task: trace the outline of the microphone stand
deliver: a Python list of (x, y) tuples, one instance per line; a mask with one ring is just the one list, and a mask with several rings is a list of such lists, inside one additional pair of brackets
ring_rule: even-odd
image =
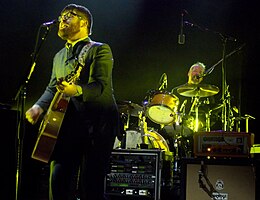
[(230, 129), (229, 113), (230, 107), (230, 93), (229, 93), (227, 84), (226, 79), (226, 55), (225, 57), (226, 52), (226, 48), (227, 38), (222, 37), (223, 44), (222, 57), (222, 69), (221, 67), (222, 75), (222, 94), (221, 99), (223, 103), (222, 112), (222, 118), (221, 116), (222, 122), (222, 130), (227, 131), (231, 130)]
[[(233, 42), (237, 41), (237, 39), (223, 34), (219, 32), (211, 30), (205, 27), (203, 27), (195, 23), (191, 23), (187, 21), (185, 21), (184, 24), (189, 26), (191, 27), (195, 27), (203, 31), (211, 32), (220, 36), (222, 40), (223, 44), (222, 57), (223, 58), (219, 61), (222, 62), (222, 95), (221, 99), (223, 103), (222, 110), (222, 130), (227, 131), (231, 130), (230, 124), (231, 126), (230, 117), (231, 113), (230, 102), (230, 94), (228, 90), (228, 86), (226, 80), (226, 57), (227, 59), (226, 52), (226, 47), (227, 41), (233, 41)], [(208, 71), (205, 73), (206, 75), (212, 72), (213, 68), (217, 65), (215, 65)], [(238, 50), (242, 48), (245, 45), (242, 45)], [(229, 57), (231, 55), (230, 53)]]
[[(223, 58), (221, 59), (207, 70), (206, 70), (204, 75), (203, 76), (203, 77), (208, 75), (211, 74), (215, 67), (220, 64), (223, 60)], [(241, 50), (246, 44), (245, 43), (243, 44), (231, 52), (224, 57), (227, 58), (228, 58), (235, 53)]]
[[(17, 123), (16, 144), (16, 183), (15, 200), (17, 200), (21, 199), (20, 197), (21, 191), (20, 193), (21, 183), (22, 168), (23, 162), (22, 164), (23, 158), (23, 146), (25, 130), (25, 106), (27, 91), (27, 86), (31, 77), (32, 74), (35, 68), (37, 59), (41, 48), (44, 41), (45, 41), (50, 30), (50, 27), (46, 27), (44, 34), (42, 37), (40, 37), (41, 29), (44, 26), (41, 26), (38, 30), (34, 51), (31, 56), (33, 57), (32, 62), (29, 73), (25, 80), (21, 85), (17, 92), (15, 97), (15, 101), (17, 101), (17, 111), (18, 109)], [(38, 42), (40, 38), (41, 38), (41, 41), (38, 45)]]
[(222, 63), (222, 96), (221, 98), (223, 103), (222, 104), (222, 129), (225, 131), (230, 131), (231, 129), (231, 123), (232, 123), (230, 119), (231, 112), (230, 97), (230, 93), (228, 90), (229, 87), (226, 82), (226, 59), (235, 53), (241, 50), (245, 45), (245, 43), (240, 46), (228, 54), (226, 56), (225, 54), (227, 38), (223, 38), (223, 48), (222, 59), (220, 60), (210, 68), (207, 70), (204, 76), (205, 76), (211, 73), (218, 64)]

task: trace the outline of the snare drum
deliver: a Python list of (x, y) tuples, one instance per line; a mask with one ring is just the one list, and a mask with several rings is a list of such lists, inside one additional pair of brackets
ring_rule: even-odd
[(149, 119), (158, 124), (162, 124), (166, 125), (176, 121), (178, 118), (177, 113), (179, 102), (179, 98), (173, 94), (169, 92), (163, 91), (158, 91), (154, 92), (150, 99), (148, 103), (147, 111), (147, 115)]

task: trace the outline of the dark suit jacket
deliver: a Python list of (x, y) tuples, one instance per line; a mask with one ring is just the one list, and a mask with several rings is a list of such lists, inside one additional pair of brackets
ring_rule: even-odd
[(113, 92), (112, 74), (113, 66), (113, 56), (110, 48), (108, 44), (98, 42), (94, 42), (87, 38), (86, 40), (78, 42), (73, 48), (67, 45), (56, 54), (53, 61), (53, 67), (51, 77), (48, 86), (43, 94), (36, 103), (42, 107), (46, 111), (48, 108), (53, 97), (57, 90), (56, 89), (57, 80), (62, 77), (65, 77), (73, 71), (78, 64), (77, 59), (81, 50), (87, 43), (92, 42), (93, 44), (87, 53), (85, 64), (82, 70), (77, 84), (81, 86), (83, 90), (83, 94), (76, 97), (71, 97), (70, 103), (67, 110), (66, 117), (69, 118), (70, 123), (76, 122), (75, 123), (83, 125), (87, 123), (89, 124), (93, 124), (98, 135), (114, 135), (118, 129), (118, 123), (119, 119), (117, 107)]

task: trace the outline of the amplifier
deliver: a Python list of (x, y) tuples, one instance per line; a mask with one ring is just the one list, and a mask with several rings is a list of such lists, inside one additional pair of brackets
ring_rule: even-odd
[(256, 168), (253, 163), (251, 159), (246, 158), (230, 159), (223, 158), (217, 159), (195, 158), (183, 158), (181, 162), (181, 196), (180, 200), (248, 200), (255, 200), (259, 199), (257, 196), (257, 183)]
[(214, 131), (210, 132), (198, 132), (194, 134), (194, 156), (197, 157), (201, 156), (218, 157), (250, 157), (250, 149), (251, 147), (254, 143), (254, 135), (253, 133), (241, 132), (231, 132), (217, 131)]
[(115, 196), (128, 197), (149, 199), (158, 200), (160, 199), (161, 172), (162, 158), (162, 151), (158, 149), (130, 149), (132, 150), (124, 149), (114, 149), (112, 153), (110, 161), (110, 172), (106, 175), (105, 182), (105, 193), (111, 197)]

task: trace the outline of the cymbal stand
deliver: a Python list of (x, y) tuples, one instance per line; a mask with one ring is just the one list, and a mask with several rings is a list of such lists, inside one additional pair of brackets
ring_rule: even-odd
[(246, 114), (245, 113), (246, 125), (246, 130), (245, 130), (248, 134), (249, 130), (249, 119), (252, 118), (250, 119), (254, 119), (256, 118), (250, 115)]
[[(205, 123), (206, 125), (205, 130), (208, 132), (210, 132), (210, 123), (211, 123), (210, 119), (211, 115), (211, 111), (209, 109), (206, 113), (205, 111)], [(208, 98), (206, 98), (208, 99), (204, 101), (204, 104), (208, 104), (206, 105), (210, 104), (210, 102)]]
[[(174, 141), (173, 145), (174, 149), (174, 158), (172, 164), (172, 177), (173, 185), (179, 185), (181, 181), (181, 166), (180, 162), (183, 157), (189, 157), (189, 153), (186, 148), (187, 147), (183, 147), (183, 143), (184, 141), (182, 137), (183, 137), (183, 134), (184, 130), (183, 125), (181, 125), (182, 127), (180, 131), (181, 132), (176, 133), (174, 137)], [(175, 128), (174, 126), (173, 128)]]
[(127, 120), (125, 124), (124, 122), (124, 130), (126, 131), (129, 127), (130, 118), (130, 114), (128, 110), (127, 115)]
[(223, 38), (223, 50), (222, 55), (223, 59), (222, 62), (222, 98), (221, 98), (223, 103), (222, 112), (222, 129), (225, 131), (229, 130), (228, 129), (228, 125), (227, 116), (228, 110), (227, 105), (229, 101), (228, 96), (229, 96), (228, 89), (226, 81), (226, 58), (225, 54), (226, 50), (226, 45), (227, 39), (225, 38)]
[(178, 173), (179, 172), (180, 172), (179, 166), (178, 162), (179, 164), (180, 157), (179, 152), (180, 138), (183, 136), (177, 135), (176, 136), (174, 139), (174, 147), (175, 151), (174, 158), (174, 162), (173, 171)]
[(147, 125), (146, 118), (147, 117), (143, 116), (143, 112), (139, 112), (139, 128), (141, 133), (142, 143), (140, 144), (140, 148), (143, 149), (148, 149), (149, 145), (149, 139), (146, 133), (147, 133)]
[[(173, 172), (175, 172), (175, 177), (179, 177), (178, 176), (180, 172), (179, 166), (179, 162), (181, 157), (180, 156), (179, 147), (180, 149), (180, 142), (183, 142), (179, 139), (181, 139), (183, 134), (184, 134), (184, 132), (183, 123), (181, 126), (181, 130), (179, 134), (178, 132), (175, 136), (173, 145), (175, 150), (174, 157), (173, 168)], [(181, 107), (179, 111), (182, 116), (184, 116), (186, 112), (186, 104), (187, 100), (185, 101), (184, 101), (182, 106)], [(176, 128), (176, 125), (179, 125), (179, 123), (175, 123), (177, 124), (173, 124), (173, 128), (177, 129)]]
[(195, 125), (193, 126), (193, 130), (194, 132), (198, 132), (199, 122), (198, 110), (199, 108), (199, 96), (195, 96), (193, 99), (193, 101), (189, 114), (190, 115), (192, 111), (194, 111), (195, 108)]
[(233, 115), (231, 107), (231, 99), (230, 92), (228, 90), (229, 86), (224, 86), (223, 85), (223, 89), (225, 87), (225, 94), (223, 93), (222, 99), (223, 103), (222, 112), (222, 129), (225, 131), (231, 131), (234, 124), (232, 122), (232, 117)]
[(123, 116), (127, 116), (126, 121), (125, 123), (125, 120), (121, 120), (123, 121), (123, 127), (124, 133), (122, 135), (122, 139), (120, 140), (118, 140), (118, 147), (116, 148), (125, 148), (126, 139), (127, 135), (126, 137), (127, 132), (126, 132), (129, 127), (130, 118), (130, 114), (128, 110), (127, 114), (123, 113), (122, 112), (120, 118), (122, 119), (126, 118)]
[[(173, 166), (173, 172), (176, 172), (173, 174), (175, 174), (179, 175), (176, 173), (180, 172), (179, 166), (178, 162), (179, 164), (180, 158), (179, 151), (180, 141), (181, 143), (180, 138), (182, 137), (184, 129), (182, 128), (181, 129), (180, 133), (177, 133), (175, 134), (173, 140), (174, 138), (173, 146), (175, 151), (174, 152), (174, 157), (173, 161), (174, 159)], [(186, 108), (186, 102), (184, 102), (179, 111), (180, 113), (180, 115), (184, 116)], [(179, 122), (177, 122), (173, 124), (172, 123), (173, 129), (176, 129), (176, 125), (180, 125)], [(183, 125), (181, 125), (182, 127), (183, 127)]]
[(209, 132), (210, 132), (210, 125), (211, 121), (210, 120), (211, 114), (210, 110), (209, 112), (205, 114), (206, 120), (206, 131)]

